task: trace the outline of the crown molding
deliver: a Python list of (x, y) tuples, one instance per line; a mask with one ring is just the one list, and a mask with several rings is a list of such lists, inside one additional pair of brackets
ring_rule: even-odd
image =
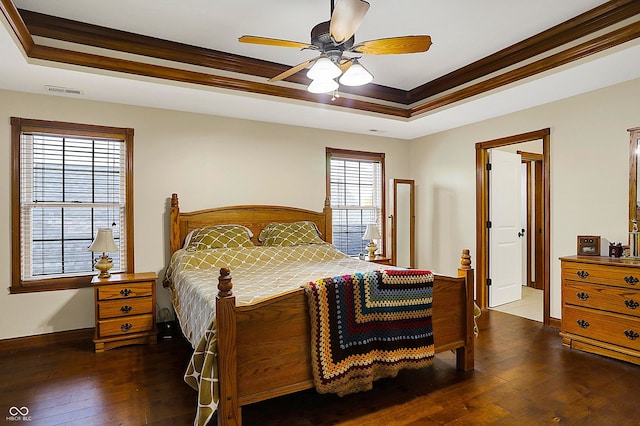
[[(549, 52), (588, 37), (640, 14), (640, 2), (636, 0), (613, 0), (489, 56), (408, 91), (375, 84), (370, 84), (356, 88), (348, 87), (341, 88), (341, 97), (331, 100), (329, 96), (317, 96), (304, 90), (310, 81), (302, 72), (290, 76), (285, 84), (262, 81), (287, 70), (289, 66), (228, 53), (112, 29), (16, 8), (11, 0), (0, 0), (0, 7), (27, 56), (36, 59), (199, 85), (334, 106), (400, 118), (410, 118), (521, 80), (583, 58), (640, 37), (640, 23), (636, 22), (552, 54)], [(37, 44), (33, 36), (95, 48), (96, 53)], [(117, 58), (116, 52), (137, 55), (136, 59)], [(144, 58), (168, 61), (166, 65), (144, 62)], [(203, 68), (198, 71), (185, 67), (190, 65)], [(513, 69), (528, 60), (532, 62)]]

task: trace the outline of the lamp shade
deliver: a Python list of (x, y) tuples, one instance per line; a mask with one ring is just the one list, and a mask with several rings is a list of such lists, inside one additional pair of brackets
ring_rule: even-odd
[(366, 230), (362, 238), (364, 240), (369, 240), (380, 239), (381, 237), (376, 224), (374, 223), (369, 223), (371, 224), (367, 224)]
[(312, 81), (307, 88), (310, 93), (326, 93), (331, 92), (339, 88), (339, 84), (335, 80), (328, 78), (330, 79), (317, 79)]
[(317, 60), (307, 73), (307, 77), (313, 80), (320, 79), (334, 79), (342, 74), (342, 70), (332, 61), (326, 56), (322, 56)]
[(373, 75), (366, 70), (357, 60), (354, 60), (353, 64), (349, 67), (345, 73), (340, 77), (339, 82), (344, 85), (349, 86), (359, 86), (367, 84), (373, 80)]
[(113, 236), (112, 229), (110, 228), (100, 228), (94, 240), (88, 249), (88, 251), (105, 253), (110, 252), (117, 252), (118, 248), (115, 243)]

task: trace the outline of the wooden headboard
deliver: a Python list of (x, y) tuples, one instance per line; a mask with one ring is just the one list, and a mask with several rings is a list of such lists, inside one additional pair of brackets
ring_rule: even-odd
[(237, 224), (246, 226), (254, 233), (253, 240), (254, 244), (259, 245), (257, 238), (264, 227), (271, 222), (289, 223), (299, 221), (310, 221), (315, 223), (320, 231), (322, 238), (328, 242), (332, 242), (332, 221), (330, 204), (328, 199), (325, 200), (323, 211), (319, 212), (291, 207), (260, 205), (248, 205), (221, 207), (190, 212), (180, 212), (179, 207), (178, 196), (174, 193), (171, 198), (170, 222), (171, 220), (170, 241), (171, 254), (181, 248), (186, 236), (191, 230), (205, 226), (225, 224)]

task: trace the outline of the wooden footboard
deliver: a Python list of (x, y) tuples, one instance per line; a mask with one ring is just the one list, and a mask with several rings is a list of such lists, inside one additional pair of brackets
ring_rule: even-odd
[[(241, 425), (241, 406), (314, 387), (311, 365), (310, 322), (306, 298), (302, 289), (249, 306), (236, 307), (229, 270), (222, 268), (220, 278), (216, 309), (216, 330), (218, 342), (218, 360), (220, 400), (217, 412), (219, 425)], [(473, 369), (474, 360), (473, 345), (474, 320), (473, 315), (473, 293), (474, 275), (468, 250), (463, 250), (458, 277), (436, 276), (433, 288), (433, 325), (435, 353), (455, 349), (457, 357), (457, 368), (463, 370)]]

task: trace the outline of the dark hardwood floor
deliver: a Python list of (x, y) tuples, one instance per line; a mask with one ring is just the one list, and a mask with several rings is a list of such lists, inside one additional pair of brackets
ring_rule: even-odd
[[(401, 372), (397, 378), (377, 381), (372, 391), (340, 398), (333, 395), (321, 395), (312, 390), (248, 406), (243, 409), (244, 425), (447, 425), (451, 424), (544, 425), (548, 424), (581, 425), (640, 425), (640, 367), (590, 354), (563, 348), (556, 329), (543, 327), (540, 323), (490, 310), (479, 320), (480, 334), (476, 341), (476, 370), (467, 373), (455, 371), (455, 358), (449, 353), (438, 356), (432, 368)], [(181, 380), (190, 352), (190, 346), (181, 339), (161, 340), (157, 345), (125, 347), (99, 354), (93, 353), (91, 341), (70, 344), (52, 344), (43, 348), (0, 351), (0, 419), (9, 424), (52, 425), (188, 425), (193, 423), (196, 393)], [(30, 422), (11, 421), (10, 407), (29, 408)]]

